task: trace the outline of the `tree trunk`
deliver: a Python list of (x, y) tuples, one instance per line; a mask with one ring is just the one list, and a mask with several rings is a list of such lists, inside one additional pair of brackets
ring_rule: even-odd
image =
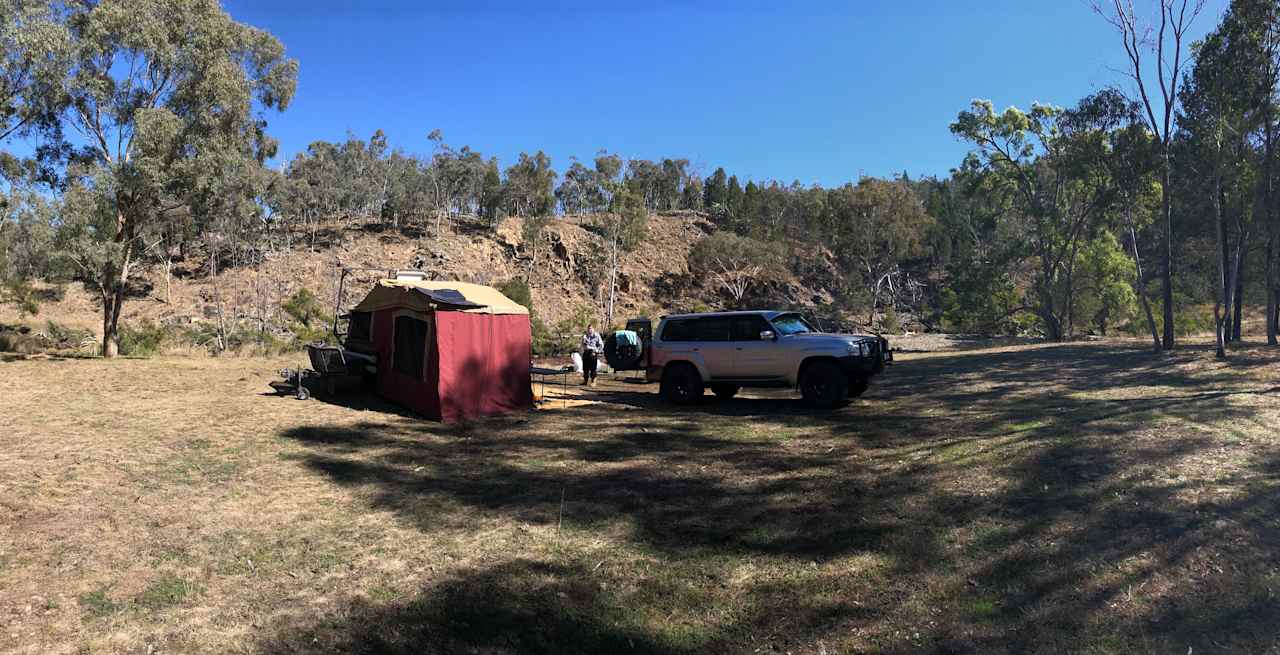
[(1125, 212), (1126, 222), (1129, 229), (1135, 265), (1135, 290), (1142, 306), (1153, 341), (1153, 349), (1158, 353), (1161, 349), (1160, 336), (1157, 329), (1152, 311), (1145, 290), (1145, 277), (1143, 271), (1136, 233), (1131, 216), (1132, 207), (1126, 198)]
[(123, 294), (117, 291), (111, 291), (104, 295), (102, 357), (109, 359), (119, 355), (119, 342), (118, 325), (123, 298)]
[[(1215, 199), (1215, 237), (1218, 253), (1218, 277), (1217, 281), (1221, 287), (1217, 295), (1217, 299), (1225, 299), (1230, 297), (1230, 290), (1225, 286), (1229, 283), (1225, 271), (1229, 268), (1230, 250), (1229, 239), (1219, 205), (1221, 200)], [(1231, 306), (1227, 305), (1224, 310), (1222, 320), (1223, 341), (1229, 344), (1234, 326)], [(1218, 318), (1215, 315), (1215, 326)]]
[(1236, 287), (1234, 293), (1234, 305), (1231, 337), (1231, 341), (1236, 342), (1240, 341), (1242, 337), (1242, 323), (1244, 283), (1245, 269), (1243, 262), (1247, 248), (1247, 240), (1242, 236), (1237, 247), (1241, 260), (1236, 276)]
[(122, 210), (117, 209), (115, 242), (123, 245), (121, 261), (107, 263), (103, 271), (103, 281), (101, 286), (103, 295), (103, 331), (102, 356), (109, 359), (119, 355), (119, 320), (122, 312), (132, 255), (132, 240), (131, 227), (127, 218)]
[(1268, 231), (1265, 259), (1265, 287), (1267, 295), (1267, 319), (1266, 324), (1268, 345), (1277, 345), (1277, 324), (1280, 320), (1277, 315), (1278, 306), (1275, 273), (1276, 263), (1277, 217), (1273, 175), (1274, 143), (1274, 129), (1271, 113), (1271, 102), (1263, 102), (1263, 118), (1265, 127), (1264, 148), (1264, 176), (1265, 194), (1264, 209)]
[(1221, 193), (1222, 189), (1220, 166), (1215, 166), (1214, 179), (1214, 187), (1212, 193), (1212, 204), (1214, 216), (1215, 237), (1219, 252), (1218, 263), (1217, 298), (1214, 306), (1216, 358), (1226, 359), (1225, 343), (1227, 340), (1227, 315), (1231, 312), (1232, 300), (1231, 293), (1234, 280), (1228, 280), (1227, 271), (1227, 249)]
[(166, 248), (165, 257), (165, 304), (171, 304), (171, 291), (172, 269), (172, 264), (173, 258), (171, 249)]
[(1162, 176), (1162, 209), (1164, 226), (1162, 254), (1163, 264), (1161, 273), (1162, 277), (1163, 315), (1163, 349), (1172, 350), (1175, 345), (1172, 273), (1172, 228), (1170, 191), (1171, 175), (1171, 165), (1167, 141), (1164, 146)]
[(618, 253), (619, 247), (617, 235), (615, 235), (611, 245), (611, 262), (609, 284), (608, 306), (607, 310), (605, 328), (608, 329), (613, 325), (616, 291), (616, 281), (619, 264), (619, 257)]

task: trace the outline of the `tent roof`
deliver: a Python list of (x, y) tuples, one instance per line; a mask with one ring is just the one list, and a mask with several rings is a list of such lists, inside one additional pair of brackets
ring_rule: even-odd
[(464, 282), (399, 279), (382, 279), (352, 311), (370, 312), (388, 308), (406, 308), (424, 312), (431, 311), (460, 311), (470, 313), (498, 315), (515, 314), (528, 314), (528, 309), (510, 299), (492, 287)]

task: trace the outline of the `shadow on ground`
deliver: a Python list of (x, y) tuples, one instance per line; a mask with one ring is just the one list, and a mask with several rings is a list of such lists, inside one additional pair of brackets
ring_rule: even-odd
[(548, 531), (562, 521), (565, 535), (610, 539), (623, 560), (647, 557), (656, 570), (593, 566), (576, 542), (529, 552), (513, 547), (503, 561), (455, 571), (405, 600), (381, 604), (358, 600), (339, 619), (277, 626), (264, 635), (265, 650), (285, 653), (307, 643), (335, 651), (437, 652), (841, 652), (1270, 652), (1280, 645), (1280, 455), (1273, 438), (1277, 388), (1251, 376), (1277, 364), (1277, 354), (1260, 350), (1220, 367), (1194, 348), (1171, 357), (1110, 345), (1074, 345), (1003, 352), (938, 356), (899, 363), (864, 399), (834, 413), (813, 414), (791, 398), (738, 399), (676, 410), (657, 403), (653, 395), (602, 390), (614, 403), (445, 426), (388, 415), (354, 427), (306, 426), (281, 435), (303, 446), (300, 464), (360, 493), (371, 509), (388, 510), (422, 532), (459, 530), (483, 518)]

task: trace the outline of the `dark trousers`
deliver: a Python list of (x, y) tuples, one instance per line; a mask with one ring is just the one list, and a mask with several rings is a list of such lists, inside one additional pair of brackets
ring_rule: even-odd
[(582, 351), (583, 367), (584, 383), (589, 382), (597, 377), (597, 354), (591, 351)]

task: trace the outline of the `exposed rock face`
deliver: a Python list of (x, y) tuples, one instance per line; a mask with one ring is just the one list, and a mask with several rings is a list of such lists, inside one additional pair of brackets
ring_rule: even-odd
[[(528, 281), (537, 314), (549, 324), (584, 310), (603, 320), (608, 293), (608, 251), (598, 227), (600, 216), (560, 216), (549, 220), (538, 239), (525, 242), (522, 218), (505, 218), (493, 230), (468, 220), (458, 220), (441, 236), (413, 236), (372, 225), (334, 222), (312, 249), (309, 238), (295, 238), (293, 248), (268, 254), (259, 265), (224, 267), (216, 279), (209, 278), (199, 253), (176, 263), (167, 282), (163, 264), (142, 270), (148, 292), (126, 303), (125, 322), (148, 319), (166, 323), (208, 322), (223, 307), (228, 319), (263, 326), (279, 323), (281, 302), (299, 289), (308, 288), (329, 307), (338, 294), (339, 267), (379, 269), (351, 274), (344, 285), (343, 306), (350, 308), (375, 280), (391, 269), (422, 269), (433, 277), (496, 285), (518, 277)], [(622, 255), (616, 290), (615, 322), (622, 323), (628, 317), (715, 308), (722, 302), (715, 289), (689, 272), (688, 256), (696, 241), (717, 229), (703, 213), (683, 211), (652, 214), (647, 222), (645, 239), (638, 248)], [(763, 305), (821, 305), (832, 300), (828, 287), (839, 278), (830, 252), (796, 252), (797, 263), (758, 292)], [(93, 297), (72, 284), (62, 300), (42, 309), (42, 316), (100, 331), (100, 323)]]

